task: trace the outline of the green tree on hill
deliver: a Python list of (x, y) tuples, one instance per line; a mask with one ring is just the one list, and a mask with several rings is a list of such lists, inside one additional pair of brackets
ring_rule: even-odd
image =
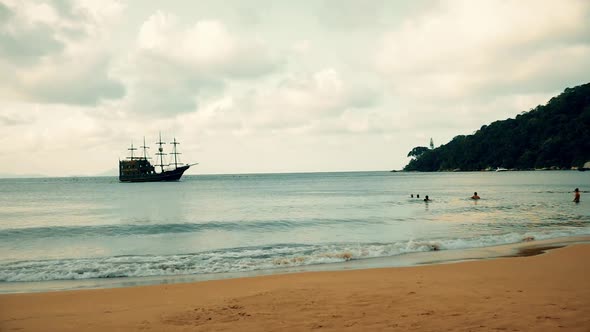
[(414, 157), (418, 158), (419, 157), (426, 152), (430, 150), (427, 147), (419, 146), (414, 148), (408, 153), (407, 157)]
[(581, 167), (586, 161), (590, 161), (590, 83), (573, 88), (568, 88), (560, 95), (551, 99), (547, 104), (519, 114), (513, 119), (498, 121), (483, 126), (472, 135), (460, 135), (453, 138), (450, 142), (435, 149), (416, 147), (407, 156), (414, 157), (404, 169), (408, 171), (438, 171), (458, 169), (469, 171), (500, 167), (526, 169), (550, 167), (569, 168), (573, 166)]

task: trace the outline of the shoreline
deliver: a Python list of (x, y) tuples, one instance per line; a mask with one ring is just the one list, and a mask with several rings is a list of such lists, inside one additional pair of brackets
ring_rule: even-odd
[(424, 266), (493, 259), (508, 257), (531, 256), (541, 254), (547, 250), (580, 243), (590, 243), (590, 236), (573, 236), (567, 237), (528, 241), (493, 246), (462, 249), (442, 250), (409, 253), (393, 256), (358, 259), (336, 263), (316, 264), (239, 272), (184, 275), (106, 278), (97, 278), (74, 280), (63, 280), (24, 282), (14, 282), (0, 283), (0, 294), (18, 294), (103, 289), (135, 287), (176, 284), (195, 283), (216, 280), (227, 280), (245, 278), (294, 274), (312, 272), (330, 272)]
[(309, 272), (199, 282), (119, 288), (0, 295), (0, 330), (51, 331), (187, 331), (238, 330), (242, 332), (265, 330), (393, 330), (441, 331), (446, 330), (500, 330), (519, 331), (540, 330), (587, 331), (590, 321), (590, 267), (587, 263), (590, 252), (590, 243), (572, 244), (556, 249), (546, 245), (521, 246), (534, 253), (549, 251), (542, 255), (526, 255), (421, 266)]

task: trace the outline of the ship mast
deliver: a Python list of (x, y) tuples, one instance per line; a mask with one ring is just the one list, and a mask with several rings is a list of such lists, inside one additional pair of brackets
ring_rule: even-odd
[(174, 138), (173, 142), (169, 143), (173, 145), (173, 151), (174, 152), (170, 153), (174, 155), (174, 164), (176, 170), (178, 164), (177, 159), (177, 155), (182, 153), (179, 153), (178, 154), (176, 145), (180, 144), (181, 143), (177, 142), (175, 138)]
[(145, 135), (143, 138), (143, 146), (140, 147), (143, 148), (143, 152), (144, 156), (143, 158), (146, 160), (148, 159), (147, 156), (147, 151), (145, 150), (150, 148), (146, 146), (145, 141)]
[(134, 160), (134, 152), (132, 152), (138, 149), (136, 148), (134, 148), (133, 143), (132, 143), (130, 148), (127, 149), (130, 151), (130, 155), (129, 159), (132, 160)]
[(164, 172), (163, 156), (166, 155), (163, 151), (162, 145), (167, 143), (162, 142), (161, 135), (161, 131), (159, 134), (159, 142), (157, 142), (155, 143), (159, 145), (158, 152), (155, 154), (160, 156), (160, 164), (155, 166), (159, 166), (161, 167), (161, 171)]

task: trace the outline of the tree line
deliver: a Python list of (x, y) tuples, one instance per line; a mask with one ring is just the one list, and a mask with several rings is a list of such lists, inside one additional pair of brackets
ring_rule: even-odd
[(460, 135), (455, 137), (448, 143), (437, 148), (415, 147), (407, 155), (413, 159), (405, 166), (404, 171), (447, 171), (451, 170), (472, 171), (497, 168), (520, 169), (533, 169), (557, 167), (561, 169), (575, 167), (582, 167), (585, 162), (590, 161), (590, 82), (573, 88), (566, 88), (564, 92), (553, 98), (545, 105), (539, 106), (527, 112), (523, 112), (515, 117), (483, 126), (472, 135)]

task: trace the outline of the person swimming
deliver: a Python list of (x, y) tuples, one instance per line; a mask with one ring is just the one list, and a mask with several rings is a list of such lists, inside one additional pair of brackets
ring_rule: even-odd
[(426, 195), (424, 199), (424, 202), (427, 202), (432, 201), (430, 200), (428, 195)]
[(580, 202), (580, 193), (579, 188), (575, 188), (574, 192), (575, 194), (575, 196), (573, 202), (578, 203)]
[(472, 195), (471, 199), (476, 200), (480, 199), (480, 198), (477, 193), (478, 192), (474, 192), (473, 197)]

